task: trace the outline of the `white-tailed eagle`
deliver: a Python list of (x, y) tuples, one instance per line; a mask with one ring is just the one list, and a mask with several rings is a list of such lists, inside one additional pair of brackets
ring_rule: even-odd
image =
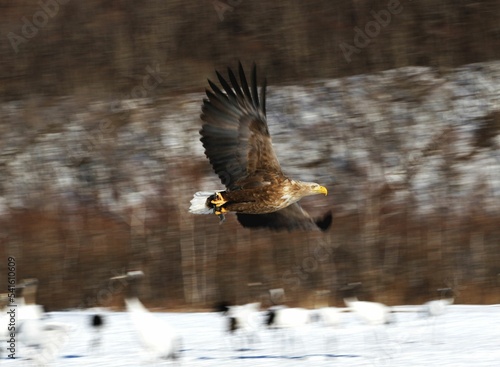
[(238, 220), (244, 228), (266, 228), (274, 230), (325, 230), (331, 225), (332, 217), (330, 212), (315, 220), (305, 212), (297, 202), (305, 196), (328, 193), (326, 188), (314, 182), (303, 182), (291, 179), (284, 175), (273, 149), (266, 119), (266, 83), (264, 82), (259, 94), (257, 89), (256, 66), (252, 69), (250, 84), (248, 84), (241, 62), (239, 68), (239, 82), (232, 70), (228, 68), (229, 83), (216, 71), (222, 90), (208, 79), (211, 90), (206, 90), (207, 98), (203, 100), (201, 119), (204, 123), (200, 131), (201, 139), (207, 157), (226, 190), (214, 192), (197, 192), (191, 202), (190, 212), (197, 214), (217, 214), (222, 221), (226, 213), (235, 212)]

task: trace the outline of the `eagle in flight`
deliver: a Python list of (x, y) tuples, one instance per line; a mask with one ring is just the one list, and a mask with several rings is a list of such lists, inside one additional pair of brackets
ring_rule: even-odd
[(201, 139), (207, 157), (226, 190), (214, 192), (197, 192), (191, 201), (190, 212), (196, 214), (216, 214), (222, 222), (226, 213), (235, 212), (238, 220), (243, 227), (252, 228), (266, 228), (274, 230), (327, 230), (332, 221), (331, 212), (326, 213), (323, 217), (315, 219), (302, 209), (298, 202), (302, 197), (319, 194), (327, 194), (327, 188), (313, 182), (303, 182), (291, 179), (284, 175), (274, 152), (266, 118), (266, 85), (265, 80), (259, 94), (257, 88), (256, 66), (254, 64), (249, 85), (240, 62), (239, 67), (239, 82), (232, 70), (228, 68), (229, 83), (216, 71), (222, 89), (208, 79), (211, 90), (206, 90), (207, 97), (203, 101), (201, 118), (204, 123), (200, 131)]

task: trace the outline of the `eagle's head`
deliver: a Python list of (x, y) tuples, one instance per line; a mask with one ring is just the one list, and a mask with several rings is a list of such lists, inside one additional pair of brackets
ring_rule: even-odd
[(299, 196), (302, 197), (314, 195), (318, 194), (322, 194), (327, 195), (327, 190), (325, 187), (313, 182), (302, 182), (296, 181), (295, 184), (297, 185), (298, 191)]

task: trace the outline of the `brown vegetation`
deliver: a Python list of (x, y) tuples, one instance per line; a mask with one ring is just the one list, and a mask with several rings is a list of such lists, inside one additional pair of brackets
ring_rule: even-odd
[[(72, 1), (59, 5), (57, 11), (45, 20), (36, 16), (43, 10), (38, 2), (22, 0), (2, 5), (0, 14), (0, 54), (1, 95), (9, 99), (16, 99), (35, 94), (52, 95), (78, 94), (108, 96), (128, 92), (138, 81), (147, 66), (160, 65), (162, 77), (167, 80), (155, 93), (162, 95), (182, 89), (199, 89), (215, 67), (224, 67), (240, 59), (249, 63), (255, 60), (267, 73), (272, 84), (315, 78), (337, 77), (371, 72), (411, 65), (433, 66), (443, 70), (463, 64), (499, 58), (500, 45), (500, 4), (493, 0), (474, 1), (440, 1), (430, 0), (408, 1), (387, 0), (341, 1), (318, 0), (314, 1), (232, 1), (236, 6), (228, 6), (221, 19), (216, 3), (228, 4), (227, 0), (185, 1), (144, 1), (128, 0), (109, 2), (100, 0)], [(382, 24), (366, 46), (347, 61), (340, 44), (354, 45), (357, 27), (363, 31), (375, 15), (390, 9), (392, 3), (400, 3), (399, 11)], [(54, 1), (44, 0), (48, 4)]]
[[(500, 3), (492, 0), (469, 2), (421, 0), (401, 2), (403, 9), (348, 62), (339, 45), (354, 44), (355, 27), (362, 29), (388, 6), (389, 1), (240, 1), (220, 17), (212, 1), (68, 1), (34, 34), (23, 34), (24, 16), (31, 23), (41, 4), (24, 0), (1, 5), (0, 88), (3, 103), (1, 111), (0, 200), (0, 258), (16, 257), (18, 280), (32, 276), (40, 279), (38, 300), (50, 310), (72, 307), (121, 305), (121, 287), (107, 280), (117, 273), (136, 268), (144, 269), (143, 298), (148, 307), (202, 309), (222, 299), (240, 303), (258, 300), (269, 305), (268, 288), (285, 288), (288, 303), (307, 306), (318, 304), (317, 292), (328, 290), (330, 304), (343, 304), (337, 289), (347, 282), (363, 281), (365, 293), (361, 298), (394, 304), (424, 302), (436, 296), (435, 289), (447, 286), (455, 288), (458, 303), (499, 303), (500, 237), (498, 202), (491, 185), (479, 176), (467, 184), (471, 193), (467, 199), (455, 197), (457, 166), (480, 154), (498, 151), (499, 116), (496, 111), (479, 120), (472, 150), (462, 154), (454, 142), (454, 122), (436, 120), (431, 140), (411, 159), (397, 130), (400, 123), (390, 109), (393, 103), (402, 103), (406, 109), (425, 110), (426, 97), (440, 86), (403, 78), (389, 86), (373, 85), (373, 95), (368, 98), (390, 127), (380, 132), (370, 126), (372, 119), (358, 112), (360, 101), (346, 92), (355, 82), (343, 80), (342, 103), (347, 112), (341, 118), (329, 116), (297, 134), (301, 146), (321, 139), (320, 159), (287, 163), (294, 169), (321, 173), (333, 188), (326, 201), (305, 200), (305, 205), (313, 215), (331, 207), (335, 215), (332, 229), (326, 234), (293, 234), (243, 230), (231, 217), (221, 226), (215, 217), (196, 217), (187, 213), (191, 194), (211, 183), (218, 188), (217, 180), (200, 151), (195, 155), (186, 142), (198, 139), (200, 95), (215, 67), (221, 69), (241, 58), (246, 65), (255, 60), (271, 85), (307, 82), (415, 65), (432, 66), (443, 79), (456, 66), (500, 57)], [(436, 167), (443, 179), (438, 186), (429, 188), (434, 206), (423, 213), (411, 182), (432, 157), (438, 162)], [(370, 167), (384, 172), (384, 153), (394, 151), (404, 158), (405, 180), (396, 184), (368, 179)], [(341, 168), (331, 162), (338, 144), (353, 152), (360, 140), (373, 157), (365, 162), (348, 157)], [(277, 112), (297, 117), (303, 108), (296, 100)], [(177, 145), (164, 144), (165, 130), (183, 132), (169, 136)], [(413, 114), (403, 129), (409, 130), (419, 124)], [(55, 177), (71, 177), (71, 183), (56, 183)], [(1, 260), (0, 273), (5, 274), (6, 260)], [(26, 41), (12, 41), (12, 32)], [(141, 202), (133, 199), (140, 188)], [(133, 102), (136, 97), (156, 97)]]

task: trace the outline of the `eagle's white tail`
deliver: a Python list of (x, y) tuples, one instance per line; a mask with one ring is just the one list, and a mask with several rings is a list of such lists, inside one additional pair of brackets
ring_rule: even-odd
[(215, 192), (207, 192), (201, 191), (195, 193), (192, 200), (190, 201), (191, 205), (188, 211), (194, 214), (213, 214), (214, 212), (213, 208), (210, 208), (206, 206), (206, 202), (208, 198), (209, 197), (215, 194)]

